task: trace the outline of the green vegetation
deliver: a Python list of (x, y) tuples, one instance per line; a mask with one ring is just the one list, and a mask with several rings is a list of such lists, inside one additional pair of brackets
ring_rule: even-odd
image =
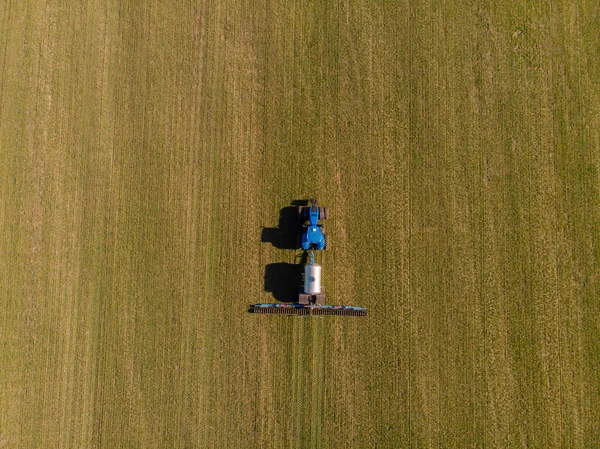
[[(1, 2), (0, 8), (0, 448), (250, 448), (599, 447), (600, 435), (600, 12), (596, 2), (433, 2), (245, 2), (239, 1), (147, 2), (132, 1), (68, 2)], [(329, 302), (370, 307), (370, 318), (299, 318), (247, 315), (247, 304), (274, 300), (264, 289), (265, 264), (294, 261), (295, 253), (260, 242), (261, 228), (276, 226), (280, 209), (294, 200), (313, 196), (329, 209), (330, 250), (319, 255)]]

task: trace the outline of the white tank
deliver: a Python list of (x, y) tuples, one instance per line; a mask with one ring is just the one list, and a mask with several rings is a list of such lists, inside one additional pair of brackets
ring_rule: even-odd
[(306, 264), (304, 270), (304, 294), (321, 294), (321, 266), (317, 264)]

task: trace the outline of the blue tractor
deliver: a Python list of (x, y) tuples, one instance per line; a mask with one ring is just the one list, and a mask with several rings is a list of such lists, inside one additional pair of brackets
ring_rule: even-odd
[[(312, 198), (310, 206), (298, 206), (298, 216), (303, 225), (303, 230), (301, 240), (302, 249), (307, 250), (326, 250), (328, 245), (327, 238), (322, 225), (318, 224), (318, 221), (327, 219), (327, 208), (317, 206), (317, 200)], [(305, 224), (308, 220), (309, 224)]]

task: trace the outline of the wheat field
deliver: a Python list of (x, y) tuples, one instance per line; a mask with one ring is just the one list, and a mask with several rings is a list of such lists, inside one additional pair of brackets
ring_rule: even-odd
[[(5, 0), (0, 9), (0, 448), (598, 448), (600, 443), (600, 10), (594, 1), (497, 2), (212, 0), (172, 1), (68, 1)], [(246, 312), (249, 303), (276, 302), (265, 283), (268, 264), (298, 264), (299, 252), (260, 240), (265, 228), (277, 228), (281, 210), (293, 201), (313, 197), (329, 209), (330, 250), (317, 254), (329, 303), (369, 307), (369, 318), (256, 316)]]

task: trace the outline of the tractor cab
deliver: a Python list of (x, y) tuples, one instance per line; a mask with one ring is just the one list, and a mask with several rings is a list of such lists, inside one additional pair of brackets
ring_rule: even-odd
[[(316, 199), (313, 199), (310, 206), (299, 207), (298, 212), (299, 217), (304, 225), (302, 234), (301, 245), (304, 250), (323, 250), (327, 249), (327, 238), (322, 225), (317, 222), (320, 220), (325, 220), (327, 217), (327, 209), (317, 206)], [(307, 220), (309, 223), (305, 224)]]
[(322, 226), (318, 225), (306, 227), (305, 231), (302, 236), (302, 248), (307, 251), (311, 249), (321, 250), (325, 249), (325, 235), (322, 231)]

